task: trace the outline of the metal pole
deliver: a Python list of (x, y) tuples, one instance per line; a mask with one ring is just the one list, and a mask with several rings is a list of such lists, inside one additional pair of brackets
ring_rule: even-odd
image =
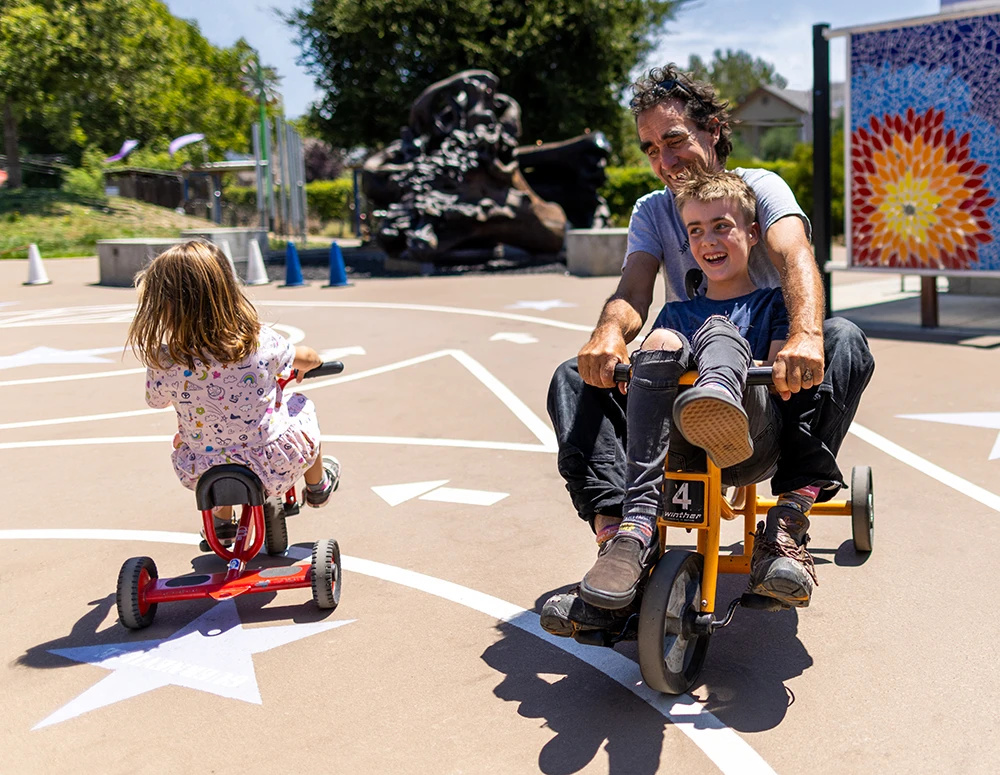
[(815, 258), (823, 281), (826, 316), (831, 316), (831, 275), (826, 270), (831, 254), (831, 125), (829, 59), (829, 44), (824, 34), (830, 25), (823, 23), (813, 25), (813, 63), (814, 77), (812, 114), (813, 122), (813, 192), (814, 204), (812, 221)]
[(267, 161), (266, 175), (267, 187), (267, 199), (269, 206), (269, 231), (275, 230), (276, 209), (274, 193), (274, 186), (275, 174), (273, 170), (274, 166), (274, 160), (275, 154), (270, 153), (271, 135), (271, 124), (269, 120), (265, 123), (266, 130), (263, 134), (264, 140), (264, 157)]
[(361, 238), (360, 197), (359, 185), (360, 179), (360, 169), (356, 167), (353, 170), (353, 190), (354, 212), (353, 216), (355, 237)]

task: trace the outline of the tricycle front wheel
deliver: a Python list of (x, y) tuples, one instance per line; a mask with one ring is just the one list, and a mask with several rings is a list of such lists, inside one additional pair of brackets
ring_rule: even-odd
[(700, 610), (703, 555), (691, 551), (673, 550), (667, 552), (656, 565), (646, 586), (641, 605), (638, 632), (639, 663), (643, 679), (650, 688), (668, 694), (682, 694), (694, 685), (704, 664), (710, 637), (709, 633), (697, 634), (694, 630), (694, 621)]

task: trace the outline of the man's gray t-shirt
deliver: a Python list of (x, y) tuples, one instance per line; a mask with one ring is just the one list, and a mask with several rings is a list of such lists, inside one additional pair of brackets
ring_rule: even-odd
[[(661, 260), (667, 302), (688, 300), (688, 296), (685, 286), (685, 278), (690, 269), (699, 269), (691, 251), (686, 230), (674, 203), (673, 192), (666, 188), (641, 197), (634, 206), (629, 225), (627, 248), (623, 270), (631, 253), (645, 252)], [(760, 226), (762, 238), (752, 247), (748, 264), (750, 278), (758, 289), (780, 287), (779, 273), (769, 258), (764, 237), (768, 229), (781, 218), (790, 215), (797, 215), (802, 219), (809, 239), (811, 227), (808, 219), (796, 201), (792, 191), (780, 176), (767, 170), (737, 168), (732, 171), (741, 176), (754, 191), (757, 198), (757, 221)], [(699, 290), (704, 293), (704, 283)]]

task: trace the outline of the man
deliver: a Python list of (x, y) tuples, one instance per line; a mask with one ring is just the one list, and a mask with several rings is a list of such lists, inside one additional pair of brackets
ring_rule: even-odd
[[(642, 150), (665, 189), (640, 198), (633, 210), (621, 280), (615, 293), (606, 302), (593, 333), (576, 358), (558, 367), (549, 386), (548, 408), (559, 442), (558, 465), (579, 516), (591, 525), (603, 553), (615, 553), (614, 562), (649, 565), (653, 559), (616, 532), (622, 518), (626, 473), (626, 397), (613, 380), (614, 365), (629, 362), (628, 346), (646, 322), (658, 271), (663, 273), (668, 302), (692, 297), (699, 287), (697, 265), (689, 249), (686, 231), (674, 206), (673, 193), (691, 169), (723, 170), (732, 147), (726, 107), (709, 84), (695, 81), (672, 65), (654, 69), (633, 85), (632, 109)], [(806, 549), (809, 509), (815, 501), (827, 500), (845, 484), (835, 458), (875, 366), (863, 332), (841, 317), (824, 321), (822, 284), (809, 242), (809, 221), (780, 177), (763, 170), (736, 170), (756, 193), (761, 239), (751, 252), (748, 271), (756, 288), (782, 288), (789, 317), (788, 339), (773, 363), (774, 386), (782, 399), (781, 453), (771, 485), (779, 500), (760, 527), (751, 566), (750, 588), (790, 606), (808, 606), (813, 586), (812, 561)], [(611, 611), (586, 603), (575, 590), (549, 599), (542, 608), (542, 626), (554, 634), (569, 636), (584, 630), (613, 628), (631, 609)]]

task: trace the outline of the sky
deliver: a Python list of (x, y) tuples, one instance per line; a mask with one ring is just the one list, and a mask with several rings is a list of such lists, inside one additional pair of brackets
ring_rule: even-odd
[[(809, 89), (812, 85), (812, 25), (827, 22), (834, 29), (937, 14), (940, 9), (940, 0), (693, 0), (681, 10), (675, 21), (669, 23), (648, 66), (672, 61), (685, 65), (690, 54), (697, 54), (708, 63), (716, 49), (742, 49), (775, 65), (777, 72), (786, 78), (790, 89)], [(283, 77), (281, 89), (288, 117), (296, 117), (306, 112), (309, 103), (320, 96), (306, 70), (295, 62), (301, 52), (292, 41), (292, 32), (271, 9), (273, 5), (252, 0), (164, 0), (174, 16), (196, 21), (204, 35), (215, 45), (229, 46), (242, 36), (260, 52), (264, 64), (274, 66)], [(843, 37), (831, 40), (831, 81), (844, 81), (846, 48)], [(290, 2), (282, 7), (295, 7)]]

